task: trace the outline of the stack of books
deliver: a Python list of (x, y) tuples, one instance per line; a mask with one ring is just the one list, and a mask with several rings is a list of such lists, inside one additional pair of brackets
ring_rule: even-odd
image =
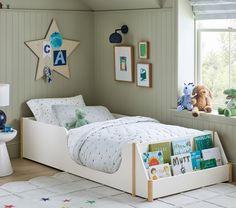
[(162, 142), (154, 144), (149, 144), (149, 152), (143, 153), (143, 159), (145, 167), (149, 174), (150, 179), (155, 180), (165, 177), (169, 177), (173, 175), (178, 175), (183, 174), (194, 171), (211, 168), (222, 165), (222, 158), (221, 153), (219, 147), (213, 147), (213, 140), (211, 134), (206, 134), (198, 137), (185, 139), (175, 140), (171, 142)]
[(171, 151), (171, 142), (164, 142), (160, 143), (154, 144), (149, 145), (149, 152), (143, 154), (143, 158), (144, 164), (146, 168), (148, 171), (150, 179), (155, 180), (156, 180), (160, 178), (167, 177), (171, 176), (171, 169), (169, 163), (170, 163)]

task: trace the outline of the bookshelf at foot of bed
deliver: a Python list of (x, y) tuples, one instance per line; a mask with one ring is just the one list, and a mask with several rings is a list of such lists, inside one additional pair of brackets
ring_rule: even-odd
[(73, 174), (77, 175), (96, 182), (130, 193), (134, 196), (138, 196), (146, 198), (150, 201), (154, 199), (182, 192), (227, 181), (232, 182), (232, 165), (228, 161), (226, 157), (217, 132), (213, 133), (213, 141), (214, 145), (220, 148), (223, 164), (224, 165), (213, 168), (191, 172), (182, 175), (178, 175), (159, 179), (154, 181), (149, 179), (149, 177), (144, 165), (142, 156), (143, 152), (147, 152), (149, 144), (143, 143), (128, 143), (122, 147), (122, 161), (119, 170), (112, 174), (97, 171), (75, 163), (70, 157), (67, 146), (67, 137), (68, 133), (65, 128), (39, 122), (32, 118), (21, 118), (21, 157), (32, 160), (45, 165)]

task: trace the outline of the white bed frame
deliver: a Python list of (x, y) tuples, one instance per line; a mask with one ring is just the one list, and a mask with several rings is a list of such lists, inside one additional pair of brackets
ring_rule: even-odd
[(148, 175), (143, 163), (142, 157), (142, 153), (147, 151), (149, 144), (141, 143), (129, 143), (122, 148), (122, 162), (118, 171), (113, 174), (110, 174), (94, 170), (78, 164), (71, 159), (67, 148), (67, 136), (68, 132), (65, 128), (39, 122), (35, 121), (34, 118), (22, 118), (21, 127), (21, 154), (22, 158), (29, 159), (63, 171), (83, 177), (132, 194), (134, 196), (138, 196), (146, 198), (150, 201), (154, 199), (182, 192), (227, 181), (232, 182), (232, 165), (228, 162), (217, 133), (213, 132), (214, 145), (219, 147), (221, 151), (223, 161), (223, 165), (214, 168), (187, 173), (183, 175), (174, 176), (153, 181), (149, 179)]

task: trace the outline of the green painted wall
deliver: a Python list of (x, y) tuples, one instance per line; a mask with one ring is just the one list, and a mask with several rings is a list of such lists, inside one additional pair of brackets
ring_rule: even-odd
[[(10, 83), (10, 106), (2, 108), (6, 113), (8, 117), (8, 123), (12, 124), (19, 131), (19, 120), (21, 116), (28, 116), (32, 115), (25, 103), (28, 99), (46, 97), (62, 97), (83, 94), (87, 104), (92, 104), (93, 100), (93, 85), (91, 77), (93, 76), (93, 50), (94, 46), (93, 41), (93, 22), (94, 24), (93, 14), (89, 12), (65, 11), (28, 10), (17, 10), (11, 9), (9, 10), (0, 10), (0, 24), (1, 28), (0, 33), (0, 83)], [(74, 51), (69, 60), (69, 64), (71, 75), (71, 79), (67, 79), (56, 73), (53, 74), (53, 81), (50, 85), (43, 79), (35, 81), (36, 68), (38, 59), (24, 43), (26, 41), (40, 39), (44, 38), (52, 18), (56, 19), (59, 28), (64, 38), (68, 39), (77, 40), (81, 42), (80, 46)], [(11, 157), (19, 157), (19, 133), (17, 138), (7, 144)]]

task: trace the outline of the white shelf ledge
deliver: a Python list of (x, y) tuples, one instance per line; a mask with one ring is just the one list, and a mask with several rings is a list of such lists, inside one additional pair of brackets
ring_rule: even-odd
[(213, 112), (211, 113), (200, 112), (200, 115), (197, 117), (193, 117), (191, 111), (184, 110), (181, 112), (177, 112), (176, 109), (170, 109), (170, 110), (174, 116), (179, 117), (196, 119), (201, 120), (208, 120), (210, 122), (212, 121), (226, 124), (231, 125), (235, 125), (236, 127), (236, 116), (228, 117), (223, 116), (225, 115), (219, 115), (217, 111), (218, 110), (213, 110)]

